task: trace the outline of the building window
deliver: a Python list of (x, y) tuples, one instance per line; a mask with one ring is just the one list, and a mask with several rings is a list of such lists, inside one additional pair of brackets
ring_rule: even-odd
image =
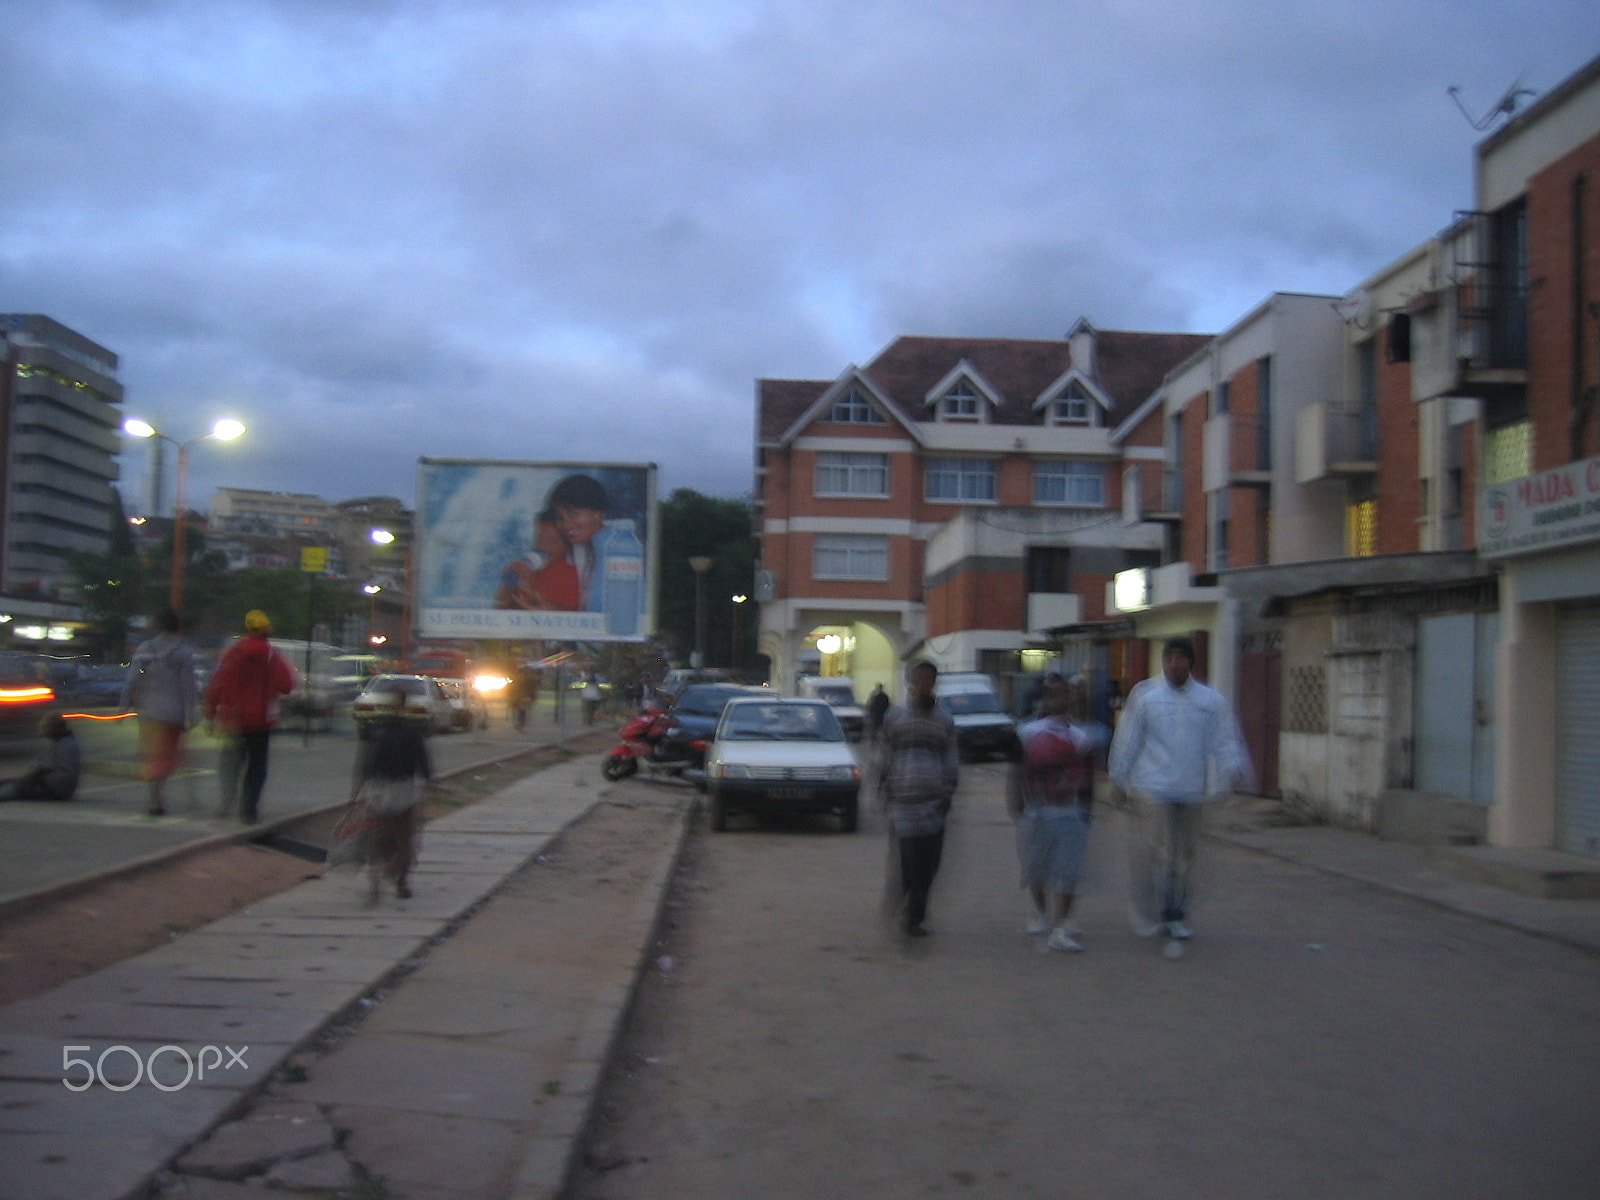
[(1064, 394), (1053, 402), (1050, 408), (1051, 420), (1053, 424), (1090, 424), (1092, 417), (1092, 402), (1079, 384), (1073, 383)]
[(813, 578), (818, 579), (884, 581), (888, 580), (888, 558), (887, 537), (879, 535), (817, 534), (813, 543)]
[(1224, 380), (1219, 383), (1213, 392), (1212, 403), (1212, 416), (1228, 414), (1230, 407), (1230, 381)]
[(1106, 467), (1102, 462), (1062, 461), (1037, 461), (1034, 466), (1034, 503), (1040, 505), (1057, 505), (1095, 507), (1103, 507), (1105, 503), (1106, 483)]
[(851, 388), (844, 396), (835, 401), (832, 407), (829, 420), (835, 423), (856, 424), (886, 424), (886, 418), (860, 392), (858, 388)]
[(1256, 466), (1258, 470), (1272, 470), (1272, 361), (1270, 356), (1265, 356), (1257, 361), (1257, 459)]
[(887, 454), (835, 452), (823, 452), (818, 455), (815, 474), (815, 495), (820, 496), (852, 496), (884, 498), (888, 497), (888, 458)]
[(977, 421), (981, 419), (980, 397), (969, 380), (962, 379), (941, 399), (939, 408), (941, 419), (949, 421)]
[(930, 501), (966, 502), (971, 501), (993, 501), (996, 497), (996, 483), (997, 467), (995, 460), (956, 458), (929, 458), (926, 463), (925, 478), (925, 498)]
[(1532, 474), (1532, 425), (1530, 421), (1521, 420), (1484, 433), (1484, 482), (1488, 484), (1502, 483)]
[(1351, 557), (1373, 556), (1376, 552), (1376, 527), (1377, 503), (1375, 499), (1364, 499), (1346, 505), (1346, 541), (1347, 555)]
[(1028, 592), (1043, 594), (1068, 594), (1072, 592), (1071, 576), (1072, 564), (1072, 550), (1066, 547), (1030, 546), (1025, 548), (1025, 571)]

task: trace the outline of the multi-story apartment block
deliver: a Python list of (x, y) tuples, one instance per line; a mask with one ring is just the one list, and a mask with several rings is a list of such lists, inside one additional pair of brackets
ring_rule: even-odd
[(1008, 675), (1046, 627), (1102, 616), (1104, 585), (1119, 569), (1160, 559), (1160, 526), (1121, 520), (1122, 454), (1110, 433), (1171, 367), (1207, 341), (1204, 335), (1102, 331), (1081, 320), (1063, 340), (906, 337), (897, 339), (866, 367), (849, 367), (833, 381), (758, 381), (757, 515), (761, 571), (761, 645), (781, 686), (803, 672), (850, 675), (861, 693), (878, 682), (897, 692), (902, 658), (920, 652), (948, 669), (980, 669)]
[(1549, 848), (1600, 858), (1600, 363), (1600, 59), (1596, 59), (1479, 144), (1476, 157), (1476, 212), (1467, 218), (1458, 288), (1460, 385), (1483, 399), (1483, 482), (1478, 532), (1479, 553), (1502, 568), (1493, 692), (1499, 719), (1494, 727), (1494, 803), (1488, 818), (1491, 840), (1506, 846)]
[(113, 484), (118, 477), (122, 389), (116, 379), (117, 355), (48, 317), (34, 314), (0, 314), (0, 495), (0, 594), (46, 601), (59, 600), (72, 581), (69, 556), (75, 552), (106, 553), (118, 510)]
[(209, 514), (213, 527), (218, 533), (240, 533), (273, 536), (308, 535), (326, 535), (333, 526), (334, 508), (327, 500), (315, 495), (275, 492), (236, 488), (217, 488), (213, 494)]

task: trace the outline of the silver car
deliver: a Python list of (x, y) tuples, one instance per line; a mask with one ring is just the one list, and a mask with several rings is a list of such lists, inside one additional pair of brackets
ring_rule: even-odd
[(737, 812), (780, 814), (837, 814), (842, 832), (857, 830), (861, 771), (834, 710), (823, 700), (751, 697), (731, 699), (723, 710), (707, 755), (706, 772), (710, 825), (713, 831), (724, 831), (729, 814)]

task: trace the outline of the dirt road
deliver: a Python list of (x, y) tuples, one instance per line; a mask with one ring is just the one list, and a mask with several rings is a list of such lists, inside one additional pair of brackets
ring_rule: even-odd
[(1600, 961), (1567, 948), (1211, 842), (1205, 846), (1192, 952), (1176, 963), (1128, 932), (1109, 813), (1097, 828), (1100, 885), (1082, 904), (1085, 954), (1044, 953), (1023, 932), (1011, 831), (992, 769), (967, 771), (925, 942), (904, 944), (876, 919), (885, 837), (876, 813), (851, 837), (822, 823), (698, 835), (689, 845), (663, 958), (646, 983), (571, 1195), (577, 1200), (746, 1200), (749, 1196), (890, 1197), (1416, 1197), (1592, 1197), (1600, 1156), (1591, 1128), (1600, 1097)]

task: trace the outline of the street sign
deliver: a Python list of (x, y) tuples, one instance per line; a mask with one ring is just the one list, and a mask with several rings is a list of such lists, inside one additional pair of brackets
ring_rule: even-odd
[(321, 573), (327, 570), (328, 551), (326, 547), (308, 547), (301, 548), (300, 568), (303, 572), (314, 573)]

